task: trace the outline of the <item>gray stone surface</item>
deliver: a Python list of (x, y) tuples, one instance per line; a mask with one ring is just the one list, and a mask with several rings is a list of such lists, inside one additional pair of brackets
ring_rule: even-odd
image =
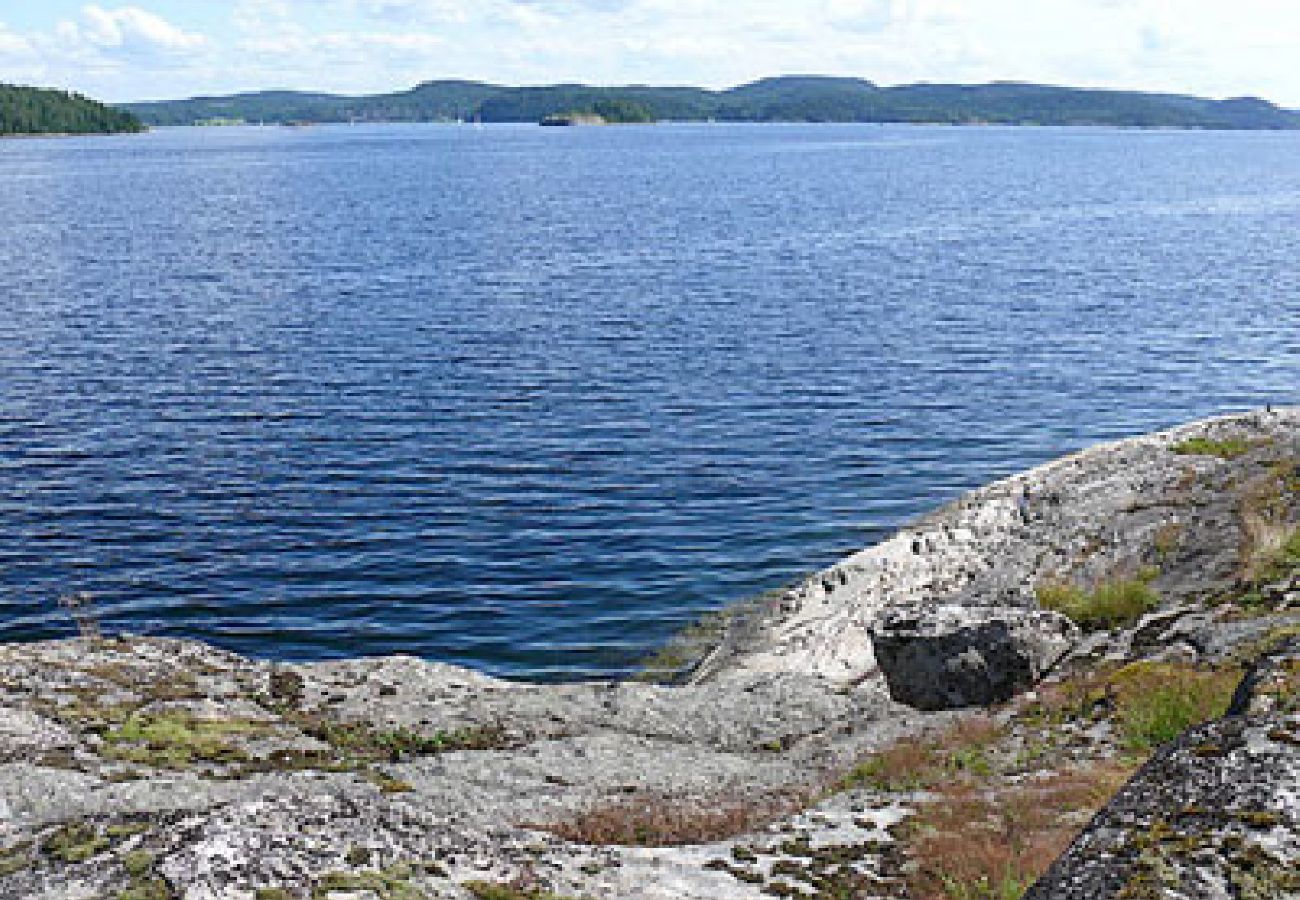
[(1194, 729), (1158, 752), (1096, 817), (1053, 868), (1026, 895), (1025, 900), (1096, 900), (1155, 897), (1171, 900), (1283, 900), (1300, 897), (1300, 639), (1272, 657), (1247, 677), (1228, 717)]
[(958, 709), (1004, 702), (1035, 685), (1079, 640), (1079, 629), (1064, 616), (1052, 612), (1014, 608), (970, 607), (930, 604), (889, 610), (878, 618), (871, 631), (874, 652), (894, 700), (922, 710)]

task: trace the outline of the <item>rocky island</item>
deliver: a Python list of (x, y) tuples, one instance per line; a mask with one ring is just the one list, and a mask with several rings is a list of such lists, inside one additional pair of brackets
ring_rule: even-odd
[(680, 639), (658, 660), (667, 683), (519, 684), (407, 656), (292, 665), (247, 659), (199, 642), (101, 635), (83, 608), (81, 638), (0, 648), (0, 896), (18, 898), (333, 900), (820, 897), (1271, 898), (1300, 896), (1300, 408), (1225, 417), (1089, 449), (974, 492), (785, 591), (737, 607)]
[(539, 124), (550, 127), (564, 127), (602, 125), (608, 124), (603, 117), (593, 112), (577, 112), (573, 113), (554, 113), (543, 117)]

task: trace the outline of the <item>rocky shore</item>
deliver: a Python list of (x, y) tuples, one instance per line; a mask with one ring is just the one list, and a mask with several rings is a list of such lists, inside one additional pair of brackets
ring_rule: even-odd
[(1093, 448), (977, 491), (782, 593), (739, 608), (681, 649), (677, 683), (517, 684), (408, 656), (292, 665), (249, 660), (198, 642), (115, 636), (0, 647), (0, 897), (119, 900), (512, 898), (1013, 897), (1300, 897), (1300, 538), (1300, 410), (1286, 408), (1223, 418)]

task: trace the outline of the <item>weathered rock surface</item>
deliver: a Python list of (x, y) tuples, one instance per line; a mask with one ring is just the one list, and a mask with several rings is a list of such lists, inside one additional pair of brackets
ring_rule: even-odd
[[(724, 635), (695, 669), (693, 681), (706, 681), (722, 672), (748, 671), (816, 673), (838, 683), (857, 683), (879, 677), (869, 632), (880, 613), (892, 606), (930, 602), (975, 606), (1036, 606), (1036, 588), (1044, 582), (1074, 581), (1086, 584), (1153, 565), (1160, 571), (1152, 586), (1171, 603), (1200, 601), (1231, 591), (1242, 573), (1242, 549), (1275, 531), (1279, 522), (1294, 521), (1295, 491), (1287, 487), (1276, 497), (1278, 469), (1300, 457), (1300, 408), (1284, 408), (1205, 420), (1158, 433), (1092, 447), (973, 492), (900, 531), (890, 539), (851, 556), (729, 621)], [(1187, 453), (1190, 441), (1239, 441), (1241, 454)], [(1286, 584), (1269, 587), (1272, 597), (1289, 596)], [(1269, 505), (1281, 498), (1284, 510)]]
[[(828, 777), (873, 747), (917, 727), (921, 717), (869, 688), (857, 692), (793, 673), (726, 679), (692, 689), (611, 683), (547, 686), (510, 683), (451, 666), (402, 657), (286, 666), (249, 660), (196, 642), (126, 637), (0, 646), (0, 897), (132, 898), (158, 880), (174, 892), (159, 897), (255, 899), (257, 890), (287, 890), (290, 896), (350, 897), (345, 888), (384, 883), (379, 898), (467, 897), (466, 882), (539, 883), (577, 897), (758, 898), (757, 884), (704, 863), (730, 859), (731, 843), (659, 850), (574, 845), (533, 828), (611, 803), (659, 803), (706, 811), (720, 803), (815, 795)], [(769, 839), (768, 867), (783, 858), (779, 846), (795, 838), (868, 847), (859, 854), (864, 877), (883, 868), (889, 836), (864, 801), (845, 794), (785, 823)], [(763, 885), (774, 877), (751, 866), (745, 875)]]
[(1267, 658), (1247, 676), (1227, 717), (1190, 731), (1158, 752), (1097, 816), (1067, 852), (1026, 895), (1026, 900), (1106, 900), (1110, 898), (1167, 898), (1171, 900), (1283, 900), (1300, 897), (1300, 639), (1294, 639), (1287, 648)]
[[(1089, 634), (1057, 667), (1072, 672), (1178, 655), (1198, 664), (1231, 665), (1256, 653), (1258, 643), (1296, 626), (1295, 572), (1263, 563), (1300, 516), (1300, 410), (1224, 418), (1088, 451), (972, 494), (745, 615), (737, 615), (688, 686), (618, 683), (529, 686), (407, 656), (287, 666), (250, 660), (201, 643), (125, 636), (0, 646), (0, 897), (63, 900), (404, 900), (473, 897), (476, 883), (517, 886), (521, 897), (653, 898), (904, 897), (910, 862), (897, 824), (927, 800), (923, 791), (877, 789), (869, 776), (841, 781), (863, 758), (901, 737), (939, 735), (961, 715), (912, 708), (995, 702), (1030, 686), (1074, 638), (1058, 618), (1034, 612), (1036, 586), (1045, 580), (1087, 583), (1139, 567), (1159, 567), (1152, 583), (1166, 602), (1135, 625)], [(1030, 778), (1045, 759), (1088, 765), (1124, 749), (1116, 722), (1089, 714), (1060, 723), (1046, 715), (1011, 733), (1003, 753), (1014, 779)], [(766, 814), (718, 827), (732, 836), (684, 847), (623, 847), (578, 840), (605, 827), (588, 814), (619, 810), (700, 819), (759, 809)], [(1287, 765), (1294, 747), (1248, 715), (1232, 772), (1246, 777), (1264, 765)], [(1186, 452), (1191, 438), (1231, 441), (1231, 453)], [(936, 603), (948, 611), (911, 633), (902, 625)], [(945, 765), (981, 766), (980, 751)], [(1195, 761), (1179, 750), (1170, 777)], [(1241, 794), (1246, 810), (1270, 788)], [(1229, 810), (1231, 796), (1206, 795)]]
[(955, 709), (1001, 703), (1032, 687), (1079, 641), (1079, 628), (1059, 613), (1037, 610), (926, 605), (885, 611), (870, 630), (874, 652), (894, 700), (922, 710)]

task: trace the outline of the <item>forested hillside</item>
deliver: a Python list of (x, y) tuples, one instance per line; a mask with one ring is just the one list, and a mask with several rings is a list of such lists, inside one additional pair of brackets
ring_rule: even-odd
[(1300, 129), (1300, 115), (1257, 98), (1215, 100), (1190, 96), (1107, 90), (1094, 90), (1005, 82), (980, 85), (923, 84), (881, 87), (863, 79), (804, 76), (772, 78), (722, 91), (685, 87), (555, 85), (551, 86), (508, 87), (468, 81), (432, 81), (398, 93), (355, 97), (314, 93), (270, 92), (126, 105), (150, 125), (187, 125), (215, 121), (241, 120), (254, 123), (313, 122), (433, 121), (536, 122), (556, 114), (594, 112), (604, 103), (645, 110), (648, 119), (680, 121), (791, 122), (854, 122), (1043, 125), (1089, 125), (1231, 129)]
[(35, 134), (73, 134), (138, 132), (143, 130), (143, 125), (135, 115), (123, 110), (111, 108), (78, 94), (55, 90), (0, 84), (0, 135)]

